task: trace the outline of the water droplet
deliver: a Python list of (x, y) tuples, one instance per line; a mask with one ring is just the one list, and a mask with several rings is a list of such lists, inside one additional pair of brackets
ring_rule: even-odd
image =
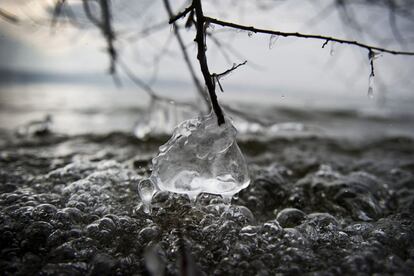
[(269, 43), (269, 49), (272, 49), (277, 40), (278, 40), (279, 36), (271, 34), (273, 35), (270, 36)]
[(253, 36), (253, 32), (249, 31), (248, 33), (248, 37), (252, 37)]
[(333, 42), (331, 42), (330, 55), (333, 56), (335, 52), (335, 43)]
[(151, 200), (156, 191), (156, 188), (153, 182), (149, 179), (143, 179), (138, 185), (138, 192), (142, 201), (144, 205), (144, 210), (146, 213), (150, 213), (150, 206)]

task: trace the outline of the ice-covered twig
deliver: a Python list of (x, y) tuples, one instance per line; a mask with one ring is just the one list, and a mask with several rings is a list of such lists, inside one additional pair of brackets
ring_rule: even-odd
[(241, 66), (245, 65), (247, 62), (247, 60), (244, 61), (244, 62), (237, 64), (233, 64), (232, 68), (229, 69), (221, 73), (217, 74), (213, 73), (212, 76), (215, 81), (217, 81), (218, 84), (221, 91), (224, 92), (224, 91), (220, 82), (220, 79), (225, 76), (231, 73), (231, 72), (235, 70)]
[(285, 32), (266, 29), (257, 28), (252, 26), (248, 26), (224, 21), (217, 19), (209, 17), (204, 17), (206, 21), (212, 24), (218, 25), (235, 29), (243, 30), (255, 33), (261, 33), (265, 34), (276, 35), (284, 37), (293, 37), (300, 38), (321, 40), (325, 41), (323, 45), (324, 47), (329, 42), (336, 42), (341, 44), (345, 44), (352, 45), (358, 47), (363, 48), (369, 51), (376, 51), (396, 55), (401, 55), (414, 56), (414, 52), (393, 50), (376, 46), (369, 45), (355, 41), (320, 35), (310, 34), (306, 34), (295, 32)]
[(221, 78), (229, 74), (233, 71), (240, 67), (241, 66), (245, 65), (247, 62), (247, 60), (244, 61), (244, 62), (237, 64), (233, 64), (232, 68), (229, 69), (221, 73), (217, 74), (214, 75), (218, 78)]

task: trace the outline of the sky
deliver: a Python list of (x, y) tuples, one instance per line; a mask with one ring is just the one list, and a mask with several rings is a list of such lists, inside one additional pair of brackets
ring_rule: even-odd
[[(221, 81), (225, 92), (219, 95), (219, 99), (225, 102), (239, 101), (254, 102), (265, 104), (309, 106), (357, 107), (374, 108), (386, 97), (388, 102), (396, 102), (393, 107), (398, 109), (400, 105), (409, 108), (414, 101), (413, 85), (414, 57), (393, 56), (385, 54), (375, 60), (374, 100), (367, 96), (370, 70), (367, 50), (331, 43), (322, 49), (323, 41), (304, 40), (292, 38), (270, 38), (270, 36), (230, 30), (216, 26), (208, 28), (218, 40), (227, 45), (229, 62), (210, 39), (207, 53), (211, 71), (219, 73), (229, 69), (233, 64), (248, 60), (247, 65), (240, 68)], [(90, 24), (83, 13), (80, 1), (68, 0), (77, 16), (78, 24), (59, 23), (54, 29), (50, 28), (52, 1), (30, 0), (2, 0), (0, 8), (11, 12), (20, 18), (21, 22), (16, 25), (0, 19), (0, 70), (9, 85), (14, 74), (37, 74), (36, 82), (78, 84), (79, 88), (117, 90), (107, 72), (109, 62), (105, 50), (106, 45), (99, 31)], [(353, 16), (365, 32), (358, 32), (342, 19), (336, 8), (323, 13), (333, 1), (310, 1), (284, 0), (276, 1), (250, 1), (210, 0), (204, 2), (204, 13), (209, 16), (248, 25), (290, 32), (314, 33), (354, 40), (395, 49), (414, 49), (413, 41), (402, 45), (394, 38), (388, 19), (388, 11), (373, 7), (353, 6)], [(137, 1), (113, 0), (115, 29), (117, 33), (117, 47), (120, 56), (136, 75), (148, 82), (158, 93), (179, 98), (185, 95), (194, 95), (194, 89), (170, 27), (165, 27), (144, 38), (139, 35), (145, 29), (167, 19), (161, 0), (151, 1), (147, 0)], [(196, 69), (196, 48), (193, 42), (194, 30), (183, 30), (183, 34)], [(398, 25), (406, 37), (414, 40), (414, 22), (399, 18)], [(185, 6), (185, 1), (172, 1), (175, 11)], [(124, 89), (137, 90), (121, 73), (125, 83)], [(162, 60), (154, 67), (156, 59)], [(161, 49), (167, 49), (160, 56)]]

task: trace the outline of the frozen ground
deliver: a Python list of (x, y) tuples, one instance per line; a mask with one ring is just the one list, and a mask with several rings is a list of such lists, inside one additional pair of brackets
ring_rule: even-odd
[(138, 196), (137, 185), (141, 179), (149, 175), (150, 161), (167, 137), (142, 141), (128, 134), (116, 132), (106, 134), (64, 135), (51, 134), (46, 136), (16, 139), (8, 132), (2, 132), (0, 148), (0, 226), (1, 250), (0, 265), (1, 275), (57, 275), (103, 275), (107, 274), (130, 275), (199, 275), (272, 275), (279, 272), (288, 275), (309, 273), (313, 275), (364, 274), (397, 274), (410, 275), (414, 269), (414, 139), (400, 136), (351, 139), (309, 134), (292, 136), (284, 135), (265, 140), (244, 137), (239, 144), (247, 159), (251, 178), (250, 186), (233, 199), (231, 206), (223, 205), (221, 198), (203, 194), (193, 206), (186, 197), (162, 192), (154, 196), (152, 215), (146, 214)]

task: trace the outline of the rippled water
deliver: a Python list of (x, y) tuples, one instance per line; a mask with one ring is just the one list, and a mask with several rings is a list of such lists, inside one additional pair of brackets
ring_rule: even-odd
[(225, 205), (220, 197), (201, 194), (193, 206), (186, 196), (161, 192), (154, 195), (151, 215), (145, 213), (137, 192), (137, 183), (150, 174), (150, 161), (167, 137), (142, 141), (129, 134), (113, 132), (108, 134), (62, 135), (54, 134), (38, 137), (16, 138), (8, 133), (2, 133), (0, 151), (0, 237), (1, 249), (0, 266), (2, 274), (79, 275), (132, 275), (273, 275), (277, 273), (296, 275), (307, 273), (314, 275), (349, 274), (411, 274), (414, 270), (414, 140), (406, 137), (377, 137), (363, 140), (313, 135), (287, 135), (264, 140), (241, 137), (240, 146), (246, 156), (252, 180), (251, 185), (232, 200), (232, 206)]

